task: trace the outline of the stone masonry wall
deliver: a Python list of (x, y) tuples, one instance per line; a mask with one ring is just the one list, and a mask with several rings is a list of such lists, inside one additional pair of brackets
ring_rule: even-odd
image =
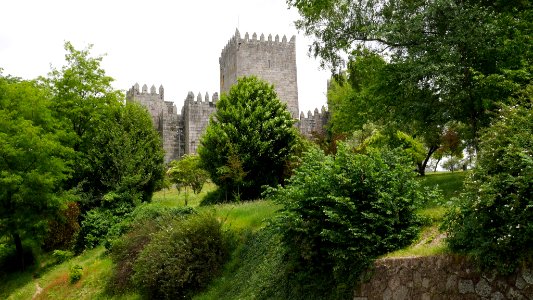
[(312, 138), (314, 133), (322, 134), (325, 133), (325, 127), (328, 121), (329, 115), (324, 106), (320, 112), (316, 108), (313, 115), (309, 110), (307, 118), (302, 111), (299, 122), (298, 123), (298, 127), (300, 131), (304, 136), (308, 138)]
[(223, 50), (219, 59), (220, 67), (220, 92), (227, 92), (239, 77), (254, 75), (273, 84), (280, 100), (287, 104), (289, 110), (294, 119), (298, 119), (299, 114), (296, 59), (295, 42), (295, 35), (288, 41), (285, 35), (281, 39), (276, 35), (273, 39), (270, 34), (266, 39), (262, 33), (258, 39), (257, 33), (252, 33), (251, 39), (247, 32), (242, 39), (238, 30), (234, 35)]
[(159, 88), (159, 94), (153, 84), (149, 92), (146, 84), (143, 85), (142, 90), (139, 89), (139, 85), (137, 82), (126, 94), (126, 101), (135, 102), (139, 103), (145, 107), (151, 115), (154, 127), (160, 134), (165, 152), (165, 162), (169, 162), (180, 157), (183, 153), (183, 147), (180, 143), (178, 136), (181, 118), (177, 113), (177, 108), (173, 102), (164, 100), (164, 89), (162, 85)]
[(204, 133), (209, 121), (210, 116), (215, 112), (216, 107), (216, 103), (218, 100), (218, 93), (214, 93), (210, 102), (207, 92), (203, 101), (202, 96), (199, 92), (196, 101), (195, 101), (193, 92), (189, 92), (182, 109), (182, 113), (184, 125), (184, 131), (185, 153), (190, 154), (196, 153), (200, 142), (201, 135)]
[(354, 300), (389, 299), (399, 300), (404, 299), (438, 300), (481, 299), (533, 299), (533, 269), (522, 269), (515, 274), (506, 277), (478, 272), (474, 266), (463, 257), (445, 256), (432, 256), (428, 257), (387, 259), (376, 260), (374, 273), (369, 281), (362, 283), (354, 293)]

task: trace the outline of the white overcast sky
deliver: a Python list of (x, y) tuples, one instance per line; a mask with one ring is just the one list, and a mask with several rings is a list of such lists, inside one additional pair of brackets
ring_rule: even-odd
[(106, 54), (102, 65), (108, 75), (115, 79), (114, 88), (126, 90), (136, 83), (159, 86), (163, 85), (165, 89), (165, 100), (174, 101), (180, 109), (188, 91), (212, 94), (219, 91), (219, 66), (218, 61), (221, 51), (238, 27), (242, 36), (247, 32), (253, 32), (291, 37), (296, 34), (299, 99), (300, 110), (306, 112), (326, 104), (326, 82), (329, 77), (329, 70), (320, 70), (318, 60), (307, 55), (310, 39), (297, 32), (293, 23), (299, 16), (294, 9), (289, 10), (284, 0), (199, 0), (180, 1), (160, 0), (136, 0), (130, 1), (106, 0), (79, 1), (75, 0), (3, 0), (0, 6), (0, 68), (4, 69), (3, 74), (32, 79), (48, 73), (51, 66), (59, 68), (64, 64), (64, 41), (71, 41), (77, 49), (83, 49), (89, 44), (94, 44), (92, 56)]

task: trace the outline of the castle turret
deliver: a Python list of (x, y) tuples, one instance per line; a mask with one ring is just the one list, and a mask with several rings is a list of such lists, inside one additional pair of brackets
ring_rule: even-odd
[(279, 42), (279, 37), (277, 34), (274, 42), (270, 34), (267, 41), (262, 33), (259, 38), (255, 32), (249, 40), (249, 34), (245, 32), (244, 40), (237, 29), (235, 33), (223, 50), (219, 59), (220, 69), (220, 92), (227, 92), (239, 77), (254, 75), (274, 85), (277, 94), (281, 101), (286, 103), (293, 118), (298, 119), (299, 114), (296, 63), (295, 40), (294, 35), (288, 42), (286, 35)]

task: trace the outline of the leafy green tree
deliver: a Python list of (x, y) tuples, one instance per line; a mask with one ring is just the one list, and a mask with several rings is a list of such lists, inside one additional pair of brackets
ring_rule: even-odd
[(72, 149), (61, 144), (62, 132), (58, 120), (54, 119), (49, 108), (50, 102), (50, 95), (46, 87), (40, 85), (33, 81), (23, 81), (19, 79), (8, 77), (3, 77), (0, 73), (0, 236), (11, 236), (16, 247), (17, 259), (21, 268), (25, 267), (22, 240), (29, 239), (39, 245), (48, 225), (48, 221), (54, 218), (69, 198), (62, 189), (63, 182), (67, 179), (71, 172), (71, 158), (73, 153)]
[(93, 45), (89, 45), (85, 50), (76, 50), (70, 42), (65, 42), (64, 47), (68, 54), (65, 55), (66, 65), (59, 69), (53, 69), (45, 80), (50, 86), (53, 92), (53, 108), (56, 114), (67, 121), (72, 130), (76, 135), (73, 144), (76, 151), (83, 151), (87, 145), (91, 144), (90, 140), (85, 138), (85, 134), (90, 131), (99, 129), (100, 122), (104, 121), (109, 110), (113, 107), (119, 106), (123, 97), (120, 91), (114, 90), (111, 83), (115, 80), (105, 74), (105, 70), (101, 68), (102, 56), (96, 57), (91, 57), (90, 52)]
[(128, 103), (122, 106), (117, 106), (110, 111), (107, 118), (103, 120), (99, 131), (94, 131), (86, 135), (92, 140), (92, 145), (88, 147), (85, 160), (87, 164), (84, 182), (80, 183), (83, 190), (92, 192), (93, 199), (87, 199), (94, 202), (87, 206), (101, 206), (112, 207), (115, 200), (126, 201), (134, 206), (142, 202), (148, 202), (156, 188), (163, 179), (163, 173), (164, 155), (159, 134), (154, 130), (151, 118), (145, 108), (135, 103)]
[(185, 188), (185, 204), (187, 207), (188, 201), (188, 192), (187, 188), (190, 187), (193, 191), (196, 194), (200, 193), (205, 183), (207, 182), (209, 175), (205, 170), (201, 168), (201, 163), (199, 155), (185, 155), (180, 160), (171, 162), (167, 173), (172, 183), (176, 184), (178, 189)]
[(101, 242), (109, 239), (106, 235), (117, 235), (121, 234), (120, 221), (132, 212), (134, 208), (143, 202), (149, 202), (155, 189), (160, 185), (164, 175), (164, 155), (160, 137), (153, 127), (151, 118), (146, 109), (137, 104), (129, 103), (122, 106), (117, 106), (108, 114), (108, 118), (102, 121), (101, 130), (88, 132), (86, 136), (93, 141), (92, 147), (87, 147), (85, 159), (87, 163), (84, 170), (85, 178), (79, 185), (83, 197), (80, 203), (87, 209), (82, 219), (82, 227), (78, 236), (77, 249), (96, 246)]
[[(366, 49), (378, 55), (386, 55), (388, 63), (384, 87), (389, 87), (389, 93), (398, 97), (389, 97), (389, 107), (402, 108), (394, 113), (411, 112), (413, 118), (419, 118), (417, 128), (422, 128), (429, 121), (438, 125), (447, 124), (441, 118), (462, 122), (468, 126), (468, 134), (463, 137), (476, 148), (479, 142), (479, 130), (489, 125), (491, 116), (498, 108), (497, 103), (521, 89), (531, 81), (530, 63), (532, 58), (531, 22), (533, 17), (531, 1), (456, 1), (452, 0), (422, 1), (402, 0), (398, 1), (378, 0), (361, 1), (351, 0), (346, 1), (334, 0), (319, 1), (315, 0), (287, 0), (288, 6), (297, 7), (302, 17), (295, 26), (316, 39), (310, 49), (313, 54), (322, 58), (322, 63), (338, 72), (344, 64), (342, 57), (356, 58), (363, 55)], [(437, 130), (431, 139), (437, 143), (441, 132)]]
[(283, 243), (287, 250), (288, 268), (293, 276), (320, 298), (331, 298), (330, 293), (340, 292), (341, 299), (353, 291), (353, 285), (374, 259), (380, 255), (409, 244), (418, 232), (417, 218), (414, 210), (416, 201), (422, 201), (423, 195), (418, 192), (418, 185), (410, 161), (399, 151), (392, 151), (384, 148), (379, 151), (370, 148), (366, 154), (354, 153), (353, 148), (341, 143), (335, 156), (327, 156), (320, 150), (312, 149), (303, 157), (303, 161), (285, 186), (270, 190), (270, 196), (283, 207), (275, 225), (280, 231)]
[(107, 76), (101, 65), (103, 56), (91, 57), (92, 44), (83, 50), (78, 50), (69, 42), (65, 42), (66, 65), (59, 69), (53, 69), (44, 81), (51, 87), (53, 98), (52, 108), (56, 116), (64, 121), (73, 133), (69, 142), (76, 151), (76, 168), (73, 178), (69, 182), (71, 187), (76, 187), (84, 196), (81, 202), (82, 212), (123, 199), (130, 205), (143, 201), (148, 201), (162, 177), (162, 152), (160, 138), (154, 130), (147, 112), (141, 107), (131, 104), (123, 104), (123, 94), (112, 87), (113, 78)]
[(533, 182), (533, 89), (530, 85), (528, 96), (522, 104), (505, 107), (500, 111), (501, 115), (493, 125), (485, 130), (482, 136), (479, 155), (471, 177), (466, 183), (465, 191), (456, 207), (451, 212), (447, 219), (446, 225), (448, 232), (447, 242), (453, 250), (471, 255), (483, 268), (493, 269), (495, 266), (502, 274), (511, 272), (522, 263), (532, 264), (531, 255), (533, 251)]
[[(297, 133), (293, 120), (285, 105), (279, 100), (274, 90), (273, 86), (255, 77), (243, 77), (230, 89), (229, 93), (222, 95), (215, 113), (212, 117), (206, 131), (201, 140), (201, 144), (198, 151), (204, 167), (209, 173), (212, 180), (230, 195), (239, 189), (242, 199), (253, 199), (260, 196), (262, 185), (275, 185), (282, 182), (286, 165), (296, 145)], [(228, 172), (223, 172), (226, 166), (236, 165), (230, 161), (236, 155), (243, 170), (234, 170), (238, 176), (226, 176)]]
[[(449, 119), (444, 112), (443, 108), (437, 97), (431, 97), (431, 93), (425, 88), (417, 86), (410, 86), (408, 82), (395, 82), (391, 65), (386, 63), (384, 59), (378, 55), (366, 50), (351, 56), (346, 72), (333, 78), (328, 90), (328, 103), (331, 117), (329, 121), (329, 126), (335, 136), (343, 135), (348, 136), (354, 131), (362, 130), (365, 123), (372, 123), (407, 132), (422, 142), (426, 148), (423, 159), (417, 160), (417, 168), (420, 175), (424, 175), (427, 163), (435, 151), (441, 147), (440, 139), (442, 131)], [(426, 101), (418, 101), (422, 98)]]

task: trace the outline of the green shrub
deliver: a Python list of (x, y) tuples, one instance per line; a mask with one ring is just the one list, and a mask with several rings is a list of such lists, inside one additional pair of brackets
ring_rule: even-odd
[(94, 248), (104, 242), (117, 237), (126, 230), (126, 224), (122, 221), (128, 220), (133, 209), (134, 208), (127, 204), (122, 204), (118, 207), (114, 208), (107, 208), (101, 207), (89, 210), (83, 215), (83, 219), (81, 222), (81, 228), (77, 237), (75, 248), (76, 252), (80, 252), (86, 249)]
[(55, 263), (58, 264), (68, 260), (74, 256), (74, 253), (70, 251), (58, 250), (54, 250), (52, 254), (53, 258), (55, 259)]
[(355, 154), (347, 145), (341, 144), (335, 157), (325, 155), (321, 150), (313, 149), (304, 156), (302, 165), (297, 169), (287, 185), (270, 191), (274, 200), (284, 206), (275, 224), (282, 234), (282, 240), (287, 249), (287, 256), (296, 280), (302, 284), (303, 292), (314, 290), (316, 295), (333, 293), (330, 297), (338, 296), (343, 297), (350, 292), (359, 275), (367, 268), (375, 257), (409, 244), (418, 234), (418, 222), (414, 211), (416, 203), (423, 201), (409, 158), (401, 155), (402, 151), (393, 151), (383, 148), (379, 151), (369, 150), (367, 154)]
[(213, 215), (199, 214), (183, 219), (178, 219), (166, 226), (161, 231), (154, 235), (150, 242), (144, 248), (135, 262), (133, 268), (135, 272), (133, 278), (135, 283), (148, 298), (168, 299), (189, 298), (207, 285), (220, 271), (227, 253), (220, 224)]
[(465, 190), (457, 206), (449, 215), (445, 224), (449, 236), (447, 240), (451, 249), (471, 255), (483, 268), (496, 268), (503, 273), (512, 272), (522, 262), (531, 258), (533, 251), (533, 115), (530, 101), (527, 105), (508, 107), (502, 110), (500, 119), (485, 131), (481, 138), (479, 156), (471, 177), (466, 181)]
[(75, 283), (80, 280), (83, 274), (83, 269), (80, 265), (76, 264), (76, 265), (71, 266), (69, 273), (69, 281), (71, 284)]
[(132, 282), (132, 277), (134, 273), (133, 266), (140, 253), (150, 241), (153, 235), (169, 224), (174, 222), (178, 218), (182, 218), (195, 212), (190, 208), (170, 208), (158, 205), (151, 204), (149, 205), (142, 205), (136, 208), (132, 215), (131, 227), (129, 231), (125, 234), (111, 243), (110, 252), (110, 256), (115, 264), (111, 278), (108, 286), (108, 290), (113, 293), (121, 293), (135, 288)]

